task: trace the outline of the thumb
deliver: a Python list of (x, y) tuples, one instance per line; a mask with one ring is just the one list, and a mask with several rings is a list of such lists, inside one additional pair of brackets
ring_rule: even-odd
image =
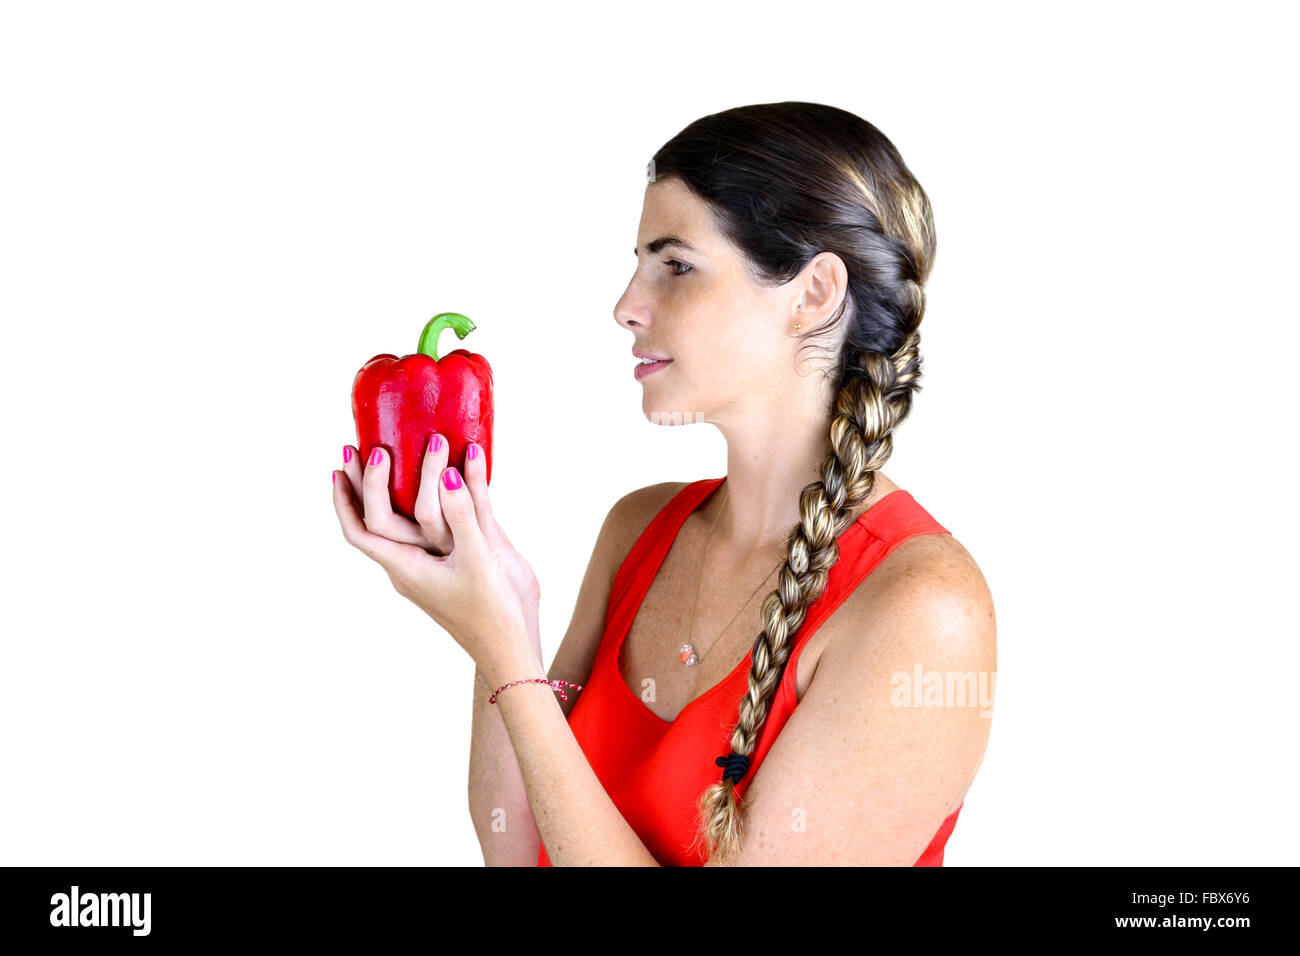
[(443, 514), (453, 538), (453, 553), (463, 548), (473, 552), (481, 552), (485, 546), (482, 531), (479, 525), (474, 502), (459, 470), (453, 466), (444, 469), (439, 481), (439, 495)]

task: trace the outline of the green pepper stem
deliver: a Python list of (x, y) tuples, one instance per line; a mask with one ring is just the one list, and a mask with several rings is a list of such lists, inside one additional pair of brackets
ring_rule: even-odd
[(459, 313), (445, 312), (435, 316), (426, 324), (419, 341), (417, 352), (431, 357), (438, 361), (437, 348), (438, 339), (443, 329), (450, 328), (463, 340), (467, 334), (475, 329), (474, 323), (467, 317)]

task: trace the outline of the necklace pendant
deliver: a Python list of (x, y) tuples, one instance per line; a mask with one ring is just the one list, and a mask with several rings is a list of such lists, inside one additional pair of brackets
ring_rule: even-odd
[(683, 643), (679, 649), (679, 657), (682, 663), (688, 666), (692, 666), (698, 664), (699, 658), (693, 645), (689, 643)]

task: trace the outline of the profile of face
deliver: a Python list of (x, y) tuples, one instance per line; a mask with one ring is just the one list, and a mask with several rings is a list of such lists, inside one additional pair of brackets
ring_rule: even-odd
[(796, 369), (797, 338), (796, 321), (808, 330), (807, 312), (800, 312), (806, 287), (803, 276), (777, 287), (757, 283), (740, 251), (715, 228), (707, 204), (676, 178), (666, 177), (647, 184), (637, 239), (635, 273), (614, 309), (616, 321), (634, 334), (633, 348), (641, 354), (669, 361), (639, 369), (645, 415), (657, 424), (679, 424), (700, 421), (726, 422), (757, 412), (770, 402), (780, 402), (789, 388), (808, 388), (807, 372)]

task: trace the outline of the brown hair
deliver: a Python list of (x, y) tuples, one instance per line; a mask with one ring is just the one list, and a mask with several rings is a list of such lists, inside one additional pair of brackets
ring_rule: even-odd
[[(784, 102), (740, 107), (696, 119), (655, 153), (649, 170), (653, 181), (675, 177), (706, 202), (719, 231), (742, 252), (756, 282), (776, 286), (793, 280), (820, 251), (835, 252), (847, 266), (848, 288), (843, 304), (826, 323), (803, 334), (806, 348), (818, 349), (817, 338), (847, 322), (841, 346), (827, 374), (837, 374), (827, 453), (820, 469), (821, 479), (804, 487), (800, 499), (801, 519), (787, 537), (787, 555), (774, 590), (764, 600), (748, 681), (731, 738), (732, 752), (752, 758), (806, 610), (824, 592), (829, 570), (839, 558), (837, 539), (851, 522), (851, 511), (871, 494), (875, 474), (892, 454), (892, 431), (908, 416), (921, 374), (918, 328), (925, 308), (924, 286), (936, 255), (931, 203), (891, 142), (876, 127), (853, 114), (831, 106), (804, 102)], [(735, 796), (736, 771), (724, 769), (722, 781), (712, 785), (699, 797), (700, 826), (696, 842), (705, 841), (711, 862), (726, 862), (738, 852), (744, 809)]]

